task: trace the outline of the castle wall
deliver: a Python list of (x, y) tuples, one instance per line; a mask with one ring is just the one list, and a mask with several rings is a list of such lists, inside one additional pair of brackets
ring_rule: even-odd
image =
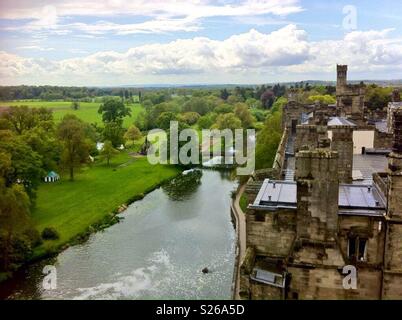
[(295, 145), (294, 149), (295, 153), (299, 151), (304, 147), (302, 146), (307, 146), (311, 149), (317, 147), (318, 139), (318, 137), (317, 126), (313, 125), (298, 125), (296, 131)]
[(298, 237), (319, 241), (323, 241), (333, 238), (337, 230), (338, 208), (338, 196), (339, 192), (338, 179), (338, 158), (337, 153), (326, 149), (318, 149), (313, 151), (300, 151), (296, 156), (297, 205), (297, 231)]
[(349, 126), (332, 126), (332, 134), (331, 149), (338, 152), (338, 165), (339, 183), (352, 183), (353, 157), (354, 146), (353, 143), (353, 128)]
[(336, 268), (325, 268), (319, 267), (309, 268), (289, 267), (288, 269), (292, 276), (290, 288), (288, 296), (290, 299), (296, 295), (299, 299), (323, 299), (327, 300), (358, 299), (379, 299), (380, 296), (381, 270), (372, 270), (358, 269), (357, 274), (357, 289), (344, 289), (343, 284), (344, 275)]
[(393, 134), (391, 134), (386, 132), (382, 132), (378, 130), (375, 130), (374, 133), (374, 142), (373, 144), (375, 149), (389, 149), (392, 147), (393, 141)]
[(296, 212), (294, 211), (280, 210), (276, 212), (260, 211), (251, 210), (247, 213), (246, 220), (247, 242), (247, 247), (250, 246), (254, 247), (257, 254), (262, 255), (281, 257), (284, 257), (288, 255), (296, 235)]

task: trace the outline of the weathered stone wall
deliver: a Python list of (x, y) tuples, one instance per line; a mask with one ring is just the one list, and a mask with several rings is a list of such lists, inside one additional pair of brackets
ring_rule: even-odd
[(276, 287), (262, 284), (258, 282), (251, 280), (250, 281), (250, 285), (251, 299), (254, 300), (279, 300), (283, 298), (282, 293), (283, 289), (281, 288)]
[(383, 299), (392, 299), (394, 298), (401, 299), (402, 295), (402, 110), (399, 110), (394, 113), (393, 124), (394, 135), (393, 152), (389, 155), (388, 176), (388, 206), (387, 219), (388, 217), (385, 251), (385, 271), (383, 283)]
[(289, 293), (288, 295), (291, 299), (296, 293), (299, 299), (325, 299), (329, 300), (350, 299), (380, 299), (381, 281), (381, 271), (379, 270), (358, 269), (357, 276), (357, 290), (349, 289), (347, 290), (343, 288), (343, 281), (344, 275), (341, 274), (341, 271), (336, 268), (322, 268), (318, 267), (310, 269), (306, 268), (290, 267), (288, 270), (292, 276)]
[(312, 240), (323, 241), (330, 239), (334, 239), (338, 225), (338, 196), (339, 192), (338, 179), (338, 157), (337, 153), (328, 149), (317, 149), (312, 151), (300, 151), (296, 156), (297, 205), (297, 233), (298, 237)]
[(383, 293), (382, 298), (385, 299), (393, 299), (400, 300), (402, 296), (402, 273), (393, 272), (385, 271), (384, 275), (383, 284)]
[[(380, 266), (383, 261), (384, 247), (385, 225), (382, 218), (373, 218), (361, 216), (340, 216), (339, 219), (339, 234), (338, 232), (340, 249), (347, 260), (348, 238), (353, 235), (367, 239), (366, 250), (366, 261), (361, 263), (365, 265)], [(349, 263), (355, 263), (353, 261), (346, 261)]]
[(357, 121), (362, 121), (364, 118), (364, 102), (365, 90), (364, 85), (347, 85), (347, 65), (337, 65), (337, 84), (336, 89), (337, 103), (338, 115), (345, 116)]
[(382, 132), (376, 129), (374, 135), (374, 148), (379, 149), (389, 149), (392, 147), (393, 141), (393, 134), (384, 132)]
[(385, 269), (391, 271), (397, 271), (402, 273), (402, 224), (393, 223), (389, 223), (387, 229), (386, 253), (385, 258)]
[(277, 172), (281, 172), (283, 168), (285, 160), (286, 147), (289, 136), (289, 130), (290, 129), (286, 128), (283, 133), (281, 140), (278, 146), (277, 152), (275, 157), (273, 165), (273, 169), (279, 171)]
[(258, 255), (266, 255), (278, 257), (284, 257), (288, 255), (296, 235), (296, 212), (292, 211), (280, 210), (276, 212), (260, 211), (251, 210), (247, 213), (246, 220), (247, 246), (253, 246)]
[(332, 134), (331, 149), (338, 152), (338, 165), (339, 183), (352, 183), (353, 157), (354, 148), (353, 143), (353, 128), (349, 126), (331, 126)]
[(295, 101), (290, 101), (284, 106), (282, 116), (282, 127), (283, 129), (287, 128), (289, 129), (289, 133), (294, 133), (295, 128), (296, 130), (296, 125), (302, 124), (301, 123), (301, 116), (303, 112), (308, 112), (308, 106), (306, 106)]
[(295, 143), (294, 149), (295, 153), (301, 150), (304, 146), (308, 146), (310, 149), (315, 148), (317, 147), (318, 141), (318, 137), (317, 126), (315, 125), (298, 125), (297, 127)]

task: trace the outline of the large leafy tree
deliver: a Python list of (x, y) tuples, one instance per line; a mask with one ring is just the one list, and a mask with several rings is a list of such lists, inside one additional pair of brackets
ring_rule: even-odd
[(24, 189), (23, 185), (19, 184), (15, 184), (7, 185), (5, 177), (13, 171), (12, 164), (12, 156), (0, 150), (0, 270), (9, 271), (12, 264), (17, 263), (25, 259), (25, 256), (30, 253), (31, 246), (34, 240), (32, 236), (26, 236), (29, 234), (34, 235), (34, 230), (32, 227), (29, 214), (30, 201), (28, 196)]
[(170, 127), (170, 122), (172, 121), (176, 121), (177, 119), (177, 117), (175, 113), (171, 112), (163, 112), (162, 115), (161, 113), (157, 119), (156, 123), (159, 129), (168, 130)]
[(232, 113), (225, 113), (227, 114), (222, 114), (217, 117), (214, 127), (220, 130), (229, 129), (233, 130), (236, 129), (240, 129), (242, 126), (241, 120), (234, 114)]
[(241, 120), (242, 126), (244, 129), (251, 128), (253, 125), (255, 121), (255, 119), (249, 109), (246, 103), (237, 103), (235, 106), (235, 115)]
[(259, 169), (267, 168), (271, 168), (273, 164), (278, 146), (280, 142), (282, 134), (281, 123), (281, 112), (277, 111), (270, 115), (267, 119), (265, 123), (263, 128), (257, 137), (256, 154), (256, 168)]
[(102, 114), (102, 118), (103, 122), (107, 123), (112, 122), (122, 123), (124, 117), (132, 115), (131, 114), (131, 110), (127, 107), (126, 107), (121, 99), (117, 98), (105, 98), (103, 104), (100, 105), (98, 112), (100, 114)]
[(107, 123), (106, 123), (104, 128), (103, 131), (103, 140), (106, 141), (110, 141), (114, 147), (118, 147), (124, 144), (124, 136), (125, 130), (122, 128), (121, 123), (117, 122), (109, 122)]
[(274, 102), (275, 98), (274, 92), (272, 90), (268, 89), (269, 90), (264, 91), (264, 93), (262, 94), (260, 99), (263, 107), (264, 108), (268, 109), (271, 108)]
[(19, 136), (9, 130), (0, 130), (0, 152), (7, 154), (11, 157), (11, 169), (4, 176), (6, 186), (10, 186), (13, 184), (18, 183), (23, 185), (30, 196), (34, 196), (34, 191), (37, 187), (41, 179), (45, 173), (43, 169), (42, 157), (28, 145), (22, 136)]
[(106, 160), (108, 166), (110, 165), (110, 161), (113, 157), (119, 153), (118, 150), (115, 149), (110, 141), (105, 141), (105, 142), (100, 154), (102, 159)]
[(44, 108), (30, 108), (26, 106), (17, 106), (15, 107), (10, 107), (2, 116), (2, 118), (7, 120), (12, 130), (14, 130), (17, 134), (21, 134), (26, 131), (30, 130), (35, 127), (39, 126), (48, 131), (52, 131), (54, 128), (53, 116), (51, 110)]
[(124, 137), (126, 140), (134, 142), (134, 141), (139, 140), (142, 136), (141, 132), (135, 125), (131, 125), (133, 126), (130, 126), (124, 135)]
[(391, 99), (392, 88), (390, 87), (380, 87), (374, 84), (367, 87), (366, 98), (366, 104), (369, 109), (373, 110), (377, 109), (381, 109), (387, 106)]
[(19, 134), (20, 134), (25, 130), (26, 130), (30, 129), (34, 127), (36, 123), (35, 118), (35, 114), (26, 106), (20, 106), (16, 107), (12, 107), (5, 113), (3, 117), (8, 120), (14, 130)]
[(74, 115), (66, 115), (62, 120), (58, 127), (57, 133), (62, 145), (61, 163), (69, 172), (70, 180), (74, 180), (74, 170), (80, 167), (89, 160), (89, 156), (90, 144), (85, 133), (85, 124)]

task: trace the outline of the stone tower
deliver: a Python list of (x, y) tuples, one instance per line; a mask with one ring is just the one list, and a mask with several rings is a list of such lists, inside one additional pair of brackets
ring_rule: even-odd
[(340, 89), (341, 89), (347, 86), (347, 72), (348, 66), (346, 65), (337, 65), (337, 90)]
[(388, 198), (387, 221), (384, 269), (383, 286), (383, 299), (399, 299), (402, 295), (402, 110), (396, 110), (394, 116), (394, 142), (392, 152), (388, 158), (388, 190), (387, 194)]
[(391, 96), (391, 101), (394, 102), (401, 102), (400, 92), (399, 89), (394, 89)]
[(297, 205), (297, 236), (298, 240), (319, 241), (334, 241), (336, 235), (338, 224), (338, 196), (339, 192), (338, 173), (338, 153), (327, 148), (321, 148), (313, 150), (303, 150), (297, 153), (296, 158)]
[(331, 149), (338, 152), (338, 164), (339, 182), (348, 184), (352, 182), (353, 160), (353, 128), (349, 126), (338, 125), (338, 126), (331, 126), (332, 136)]

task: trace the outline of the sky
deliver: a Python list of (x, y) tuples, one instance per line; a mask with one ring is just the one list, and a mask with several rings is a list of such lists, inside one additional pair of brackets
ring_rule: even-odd
[(402, 78), (402, 1), (386, 0), (348, 0), (344, 1), (300, 0), (130, 0), (0, 0), (0, 85), (42, 85), (107, 86), (163, 84), (177, 85), (190, 84), (253, 84), (309, 80), (335, 80), (336, 64), (349, 64), (349, 79), (389, 80)]

